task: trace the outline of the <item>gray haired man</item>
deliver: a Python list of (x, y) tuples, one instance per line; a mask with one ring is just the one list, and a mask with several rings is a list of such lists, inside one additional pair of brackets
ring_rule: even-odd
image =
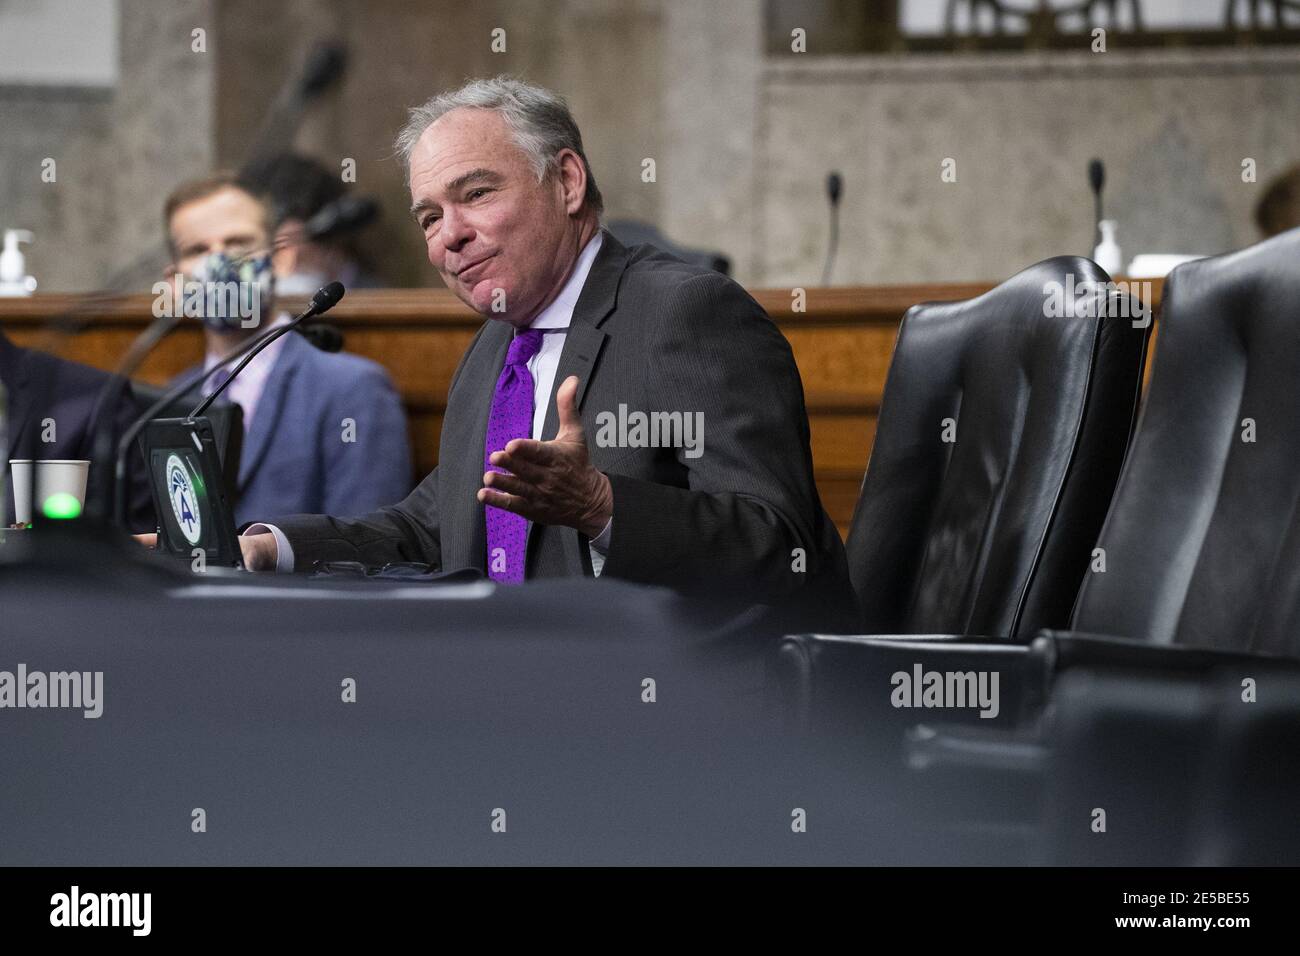
[[(808, 597), (824, 609), (848, 598), (845, 558), (838, 534), (822, 509), (813, 480), (808, 425), (800, 378), (787, 342), (757, 303), (729, 278), (678, 261), (649, 247), (626, 248), (601, 228), (602, 198), (585, 155), (581, 135), (563, 100), (548, 90), (502, 77), (475, 81), (413, 109), (396, 145), (407, 166), (414, 221), (425, 237), (428, 259), (456, 295), (486, 318), (453, 377), (442, 431), (438, 467), (404, 501), (362, 517), (267, 516), (241, 539), (251, 569), (310, 570), (318, 560), (421, 561), (448, 570), (474, 567), (503, 584), (548, 577), (593, 575), (659, 584), (744, 604)], [(698, 421), (705, 428), (689, 449), (667, 430), (653, 441), (635, 429), (596, 429), (613, 414), (621, 420)]]

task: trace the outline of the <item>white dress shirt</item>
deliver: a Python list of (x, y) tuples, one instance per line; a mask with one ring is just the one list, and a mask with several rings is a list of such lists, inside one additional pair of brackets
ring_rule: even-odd
[[(592, 265), (603, 241), (599, 230), (582, 250), (568, 279), (558, 295), (528, 326), (532, 329), (567, 329), (572, 321), (573, 312)], [(541, 440), (550, 398), (566, 336), (562, 331), (543, 335), (542, 344), (538, 351), (527, 363), (533, 382), (534, 412), (531, 438)], [(277, 547), (277, 572), (293, 571), (294, 557), (291, 545), (280, 529), (274, 525), (258, 524), (249, 527), (247, 534), (268, 532), (274, 535)], [(612, 517), (599, 535), (590, 541), (589, 548), (593, 571), (597, 577), (601, 573), (610, 541), (612, 525)], [(237, 378), (230, 389), (238, 383)]]

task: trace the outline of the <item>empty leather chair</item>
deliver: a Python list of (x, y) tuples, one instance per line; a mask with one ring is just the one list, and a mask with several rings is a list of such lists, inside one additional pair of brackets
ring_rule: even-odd
[[(1147, 643), (1279, 656), (1300, 656), (1300, 593), (1300, 528), (1296, 527), (1300, 502), (1300, 310), (1300, 228), (1240, 251), (1179, 266), (1166, 280), (1157, 353), (1137, 434), (1098, 544), (1105, 554), (1105, 572), (1087, 574), (1078, 597), (1072, 630)], [(1098, 655), (1111, 653), (1105, 642), (1092, 642)], [(1090, 650), (1071, 647), (1064, 653), (1087, 654)]]
[(1214, 686), (1219, 719), (1195, 793), (1199, 808), (1189, 825), (1191, 848), (1188, 862), (1194, 865), (1225, 866), (1255, 865), (1294, 866), (1300, 859), (1300, 829), (1295, 822), (1295, 806), (1300, 794), (1300, 763), (1295, 760), (1296, 741), (1300, 739), (1300, 675), (1260, 677), (1248, 700), (1239, 673), (1230, 673)]
[[(1087, 780), (1099, 805), (1107, 799), (1156, 812), (1182, 799), (1206, 773), (1190, 756), (1175, 770), (1152, 773), (1141, 756), (1163, 748), (1161, 724), (1145, 710), (1160, 703), (1155, 690), (1182, 684), (1190, 694), (1217, 681), (1239, 687), (1243, 679), (1295, 686), (1300, 648), (1300, 471), (1294, 462), (1300, 431), (1300, 228), (1244, 250), (1179, 266), (1165, 282), (1157, 353), (1138, 429), (1098, 543), (1106, 568), (1086, 575), (1069, 631), (1047, 631), (1033, 642), (1024, 674), (1044, 685), (1025, 695), (1054, 702), (1016, 736), (952, 727), (913, 739), (914, 765), (927, 766), (929, 755), (948, 754), (942, 773), (968, 787), (977, 779), (1006, 781), (1007, 758), (1036, 742), (1047, 756), (1017, 768), (1025, 789), (1045, 780)], [(1092, 841), (1076, 844), (1054, 829), (1071, 789), (1050, 790), (1043, 815), (1049, 823), (1043, 845), (1049, 858), (1079, 860)], [(1056, 690), (1088, 681), (1141, 681), (1125, 711), (1103, 693), (1074, 696), (1068, 709)], [(1169, 837), (1135, 850), (1145, 861), (1187, 862), (1188, 819), (1177, 818), (1177, 848)], [(1205, 852), (1239, 860), (1250, 854), (1231, 847), (1266, 844), (1259, 834), (1235, 835), (1220, 813), (1218, 841)], [(1209, 752), (1213, 742), (1201, 723), (1190, 720), (1172, 731), (1198, 756)], [(1115, 727), (1125, 746), (1103, 747), (1094, 733), (1072, 733), (1074, 727)], [(1222, 759), (1208, 771), (1223, 780)], [(1232, 710), (1233, 728), (1248, 718)], [(945, 785), (930, 773), (926, 786)]]
[(625, 219), (611, 221), (607, 228), (621, 242), (629, 246), (644, 244), (650, 245), (689, 264), (701, 266), (726, 275), (730, 274), (730, 259), (721, 252), (691, 248), (672, 241), (665, 236), (653, 225), (637, 220)]
[(1180, 265), (1167, 277), (1162, 298), (1159, 343), (1137, 431), (1097, 545), (1105, 567), (1085, 574), (1068, 630), (1047, 630), (1032, 642), (1029, 672), (1046, 679), (1075, 667), (1149, 669), (1192, 676), (1226, 666), (1271, 666), (1287, 672), (1300, 654), (1300, 473), (1294, 459), (1300, 440), (1300, 237), (1297, 228), (1241, 251)]
[[(851, 577), (859, 602), (864, 634), (939, 633), (1032, 637), (1038, 628), (1066, 623), (1109, 503), (1136, 418), (1147, 331), (1124, 315), (1105, 318), (1109, 277), (1091, 260), (1061, 256), (1032, 266), (983, 295), (967, 301), (916, 305), (901, 325), (883, 399), (871, 457), (847, 543)], [(1057, 288), (1086, 290), (1070, 303), (1078, 316), (1061, 316), (1053, 305)]]
[[(1295, 688), (1300, 644), (1300, 472), (1296, 465), (1300, 424), (1300, 228), (1241, 251), (1180, 266), (1166, 280), (1157, 357), (1137, 435), (1098, 545), (1106, 552), (1106, 572), (1089, 575), (1080, 593), (1072, 632), (1049, 632), (1036, 641), (1032, 651), (1051, 681), (1076, 680), (1081, 675), (1141, 675), (1148, 684), (1180, 676), (1192, 687), (1216, 683), (1238, 689), (1245, 678), (1271, 690), (1267, 707), (1243, 703), (1237, 694), (1226, 697), (1225, 734), (1243, 744), (1256, 732), (1277, 753), (1278, 728), (1295, 730), (1294, 715), (1279, 707), (1278, 688)], [(1221, 746), (1214, 752), (1212, 737), (1189, 725), (1182, 734), (1212, 758), (1207, 771), (1191, 766), (1144, 781), (1140, 792), (1147, 805), (1159, 808), (1209, 776), (1221, 787), (1235, 774), (1261, 780), (1281, 772)], [(1220, 803), (1207, 855), (1237, 862), (1275, 862), (1278, 838), (1241, 805), (1224, 812)], [(1055, 761), (1066, 768), (1088, 763), (1087, 774), (1101, 793), (1132, 788), (1134, 776), (1113, 751), (1086, 758), (1079, 747)], [(1158, 745), (1142, 721), (1128, 721), (1129, 746), (1147, 752)], [(1045, 737), (1055, 742), (1060, 728), (1049, 722)], [(1275, 791), (1269, 820), (1279, 822)], [(1254, 712), (1278, 719), (1250, 722)], [(1177, 821), (1190, 840), (1189, 820)], [(1161, 851), (1152, 843), (1147, 859)], [(1048, 803), (1049, 820), (1058, 804)]]
[[(1059, 256), (1036, 264), (974, 300), (916, 305), (903, 318), (885, 388), (872, 453), (848, 539), (850, 570), (860, 609), (861, 635), (796, 635), (783, 640), (774, 659), (774, 677), (787, 703), (803, 710), (856, 697), (887, 701), (892, 662), (924, 652), (959, 661), (972, 652), (995, 655), (997, 666), (1013, 669), (1023, 664), (1024, 646), (1041, 628), (1064, 626), (1086, 570), (1121, 467), (1135, 421), (1149, 325), (1132, 299), (1107, 286), (1110, 278), (1091, 260)], [(1015, 647), (937, 646), (966, 637), (1017, 643)], [(900, 649), (887, 637), (926, 635)]]

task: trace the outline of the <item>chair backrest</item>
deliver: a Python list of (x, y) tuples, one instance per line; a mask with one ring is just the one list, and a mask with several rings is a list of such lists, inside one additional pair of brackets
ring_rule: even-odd
[(1166, 280), (1154, 364), (1137, 432), (1098, 545), (1105, 552), (1106, 571), (1086, 576), (1074, 615), (1074, 629), (1169, 644), (1276, 653), (1300, 652), (1300, 536), (1300, 228), (1240, 251), (1179, 266)]
[(1149, 322), (1137, 317), (1137, 303), (1116, 290), (1100, 267), (1083, 257), (1057, 257), (1034, 265), (981, 296), (965, 301), (917, 305), (903, 318), (886, 384), (872, 453), (848, 539), (848, 558), (864, 631), (871, 633), (952, 633), (1009, 636), (1029, 641), (1040, 627), (1065, 626), (1110, 500), (1135, 421)]
[(719, 252), (687, 247), (674, 242), (666, 237), (654, 225), (637, 220), (612, 220), (607, 226), (609, 232), (622, 243), (629, 247), (642, 244), (650, 245), (685, 262), (729, 275), (731, 264), (729, 258)]

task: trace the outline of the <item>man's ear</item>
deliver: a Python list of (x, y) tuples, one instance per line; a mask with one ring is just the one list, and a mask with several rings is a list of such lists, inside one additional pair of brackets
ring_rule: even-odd
[(581, 209), (585, 201), (586, 186), (587, 182), (586, 171), (581, 159), (574, 150), (565, 148), (557, 156), (559, 180), (563, 190), (566, 212), (570, 215), (576, 215)]

